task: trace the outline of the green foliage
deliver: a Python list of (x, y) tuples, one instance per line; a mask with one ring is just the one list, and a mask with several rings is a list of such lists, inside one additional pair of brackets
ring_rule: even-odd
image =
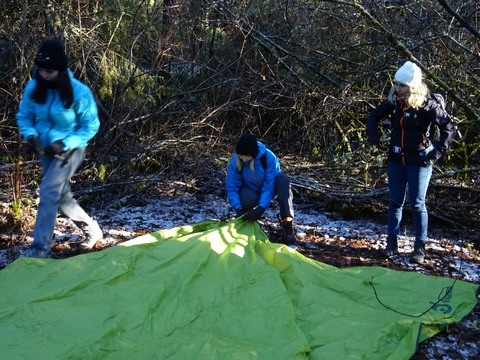
[(99, 90), (99, 94), (101, 99), (107, 102), (115, 102), (127, 111), (130, 109), (137, 109), (139, 115), (148, 114), (155, 106), (159, 97), (163, 95), (164, 86), (162, 84), (162, 79), (158, 76), (148, 74), (141, 71), (137, 68), (129, 70), (125, 68), (113, 67), (106, 66), (102, 74), (103, 83)]
[(113, 202), (112, 207), (114, 209), (119, 210), (124, 206), (127, 204), (127, 198), (123, 198), (118, 200), (117, 200)]
[(310, 148), (309, 155), (311, 159), (315, 159), (319, 156), (320, 152), (320, 150), (319, 146), (316, 145), (316, 143), (311, 141), (309, 144), (310, 144)]
[(98, 170), (98, 179), (102, 182), (104, 182), (106, 180), (108, 168), (108, 164), (100, 163), (97, 164)]
[(14, 222), (14, 224), (18, 224), (20, 221), (22, 217), (22, 204), (21, 200), (17, 199), (18, 200), (13, 201), (11, 205), (12, 207), (12, 215)]
[(162, 169), (162, 163), (156, 159), (152, 157), (145, 157), (137, 164), (137, 168), (142, 171), (147, 172), (158, 170)]

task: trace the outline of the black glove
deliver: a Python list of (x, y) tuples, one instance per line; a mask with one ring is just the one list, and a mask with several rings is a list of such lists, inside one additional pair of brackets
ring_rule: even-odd
[(244, 209), (242, 208), (240, 208), (236, 210), (236, 216), (237, 218), (245, 214), (246, 213)]
[(47, 147), (46, 152), (51, 155), (54, 155), (62, 153), (64, 150), (64, 143), (61, 141), (57, 141), (53, 143), (52, 143)]
[(261, 206), (256, 206), (255, 208), (245, 214), (244, 219), (247, 220), (254, 221), (259, 220), (265, 211), (265, 208)]
[(28, 141), (33, 151), (37, 154), (44, 154), (45, 152), (39, 140), (38, 136), (32, 135), (31, 134), (28, 138)]

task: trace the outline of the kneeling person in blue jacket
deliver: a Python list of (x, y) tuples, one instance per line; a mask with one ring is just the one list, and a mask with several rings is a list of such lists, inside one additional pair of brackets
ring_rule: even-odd
[(238, 217), (243, 215), (245, 220), (254, 221), (259, 220), (274, 197), (278, 200), (282, 220), (283, 240), (287, 245), (295, 242), (293, 223), (294, 212), (293, 207), (293, 195), (288, 177), (280, 171), (280, 163), (274, 153), (257, 140), (253, 134), (243, 134), (238, 140), (235, 153), (232, 157), (229, 165), (226, 183), (226, 191), (229, 202)]

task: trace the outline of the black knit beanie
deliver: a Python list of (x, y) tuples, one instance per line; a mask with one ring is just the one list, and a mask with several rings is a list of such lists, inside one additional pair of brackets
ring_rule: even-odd
[(35, 65), (42, 68), (62, 71), (66, 71), (68, 66), (67, 59), (63, 45), (60, 41), (56, 40), (46, 40), (41, 46), (39, 50), (35, 59)]
[(236, 147), (236, 153), (240, 155), (243, 155), (252, 156), (254, 159), (257, 155), (259, 150), (257, 140), (255, 136), (251, 134), (246, 133), (241, 136), (238, 140)]

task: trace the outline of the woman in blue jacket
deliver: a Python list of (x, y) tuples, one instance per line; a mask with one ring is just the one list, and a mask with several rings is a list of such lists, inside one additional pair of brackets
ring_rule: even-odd
[(280, 171), (280, 164), (274, 153), (268, 149), (251, 134), (243, 134), (238, 140), (236, 147), (236, 152), (232, 157), (229, 164), (226, 185), (226, 191), (229, 202), (238, 217), (243, 215), (245, 220), (255, 221), (260, 219), (266, 209), (275, 196), (279, 204), (283, 233), (283, 241), (289, 245), (295, 242), (293, 223), (294, 212), (293, 207), (293, 197), (288, 177)]
[(73, 197), (70, 187), (70, 179), (83, 161), (85, 157), (87, 143), (99, 130), (99, 122), (96, 105), (92, 92), (86, 85), (75, 79), (67, 66), (67, 59), (62, 42), (55, 40), (47, 40), (41, 46), (35, 59), (36, 68), (32, 80), (28, 82), (24, 91), (16, 118), (22, 137), (28, 141), (35, 152), (39, 155), (42, 168), (43, 179), (40, 185), (40, 199), (33, 236), (35, 240), (25, 256), (32, 257), (49, 257), (51, 252), (51, 244), (58, 210), (71, 219), (85, 233), (85, 239), (80, 245), (89, 250), (104, 236), (98, 224), (81, 208)]
[[(388, 178), (389, 196), (387, 244), (384, 255), (391, 256), (398, 254), (397, 238), (399, 234), (403, 208), (408, 187), (409, 202), (413, 215), (415, 234), (414, 250), (410, 257), (411, 261), (418, 263), (424, 263), (425, 247), (428, 224), (428, 216), (425, 204), (426, 195), (432, 172), (432, 164), (441, 157), (450, 146), (456, 134), (454, 124), (439, 102), (430, 96), (427, 86), (422, 82), (422, 70), (415, 64), (408, 61), (394, 74), (394, 85), (391, 89), (388, 98), (372, 111), (367, 121), (366, 127), (369, 141), (372, 145), (379, 145), (378, 125), (381, 119), (391, 116), (391, 135), (388, 160)], [(440, 137), (432, 144), (427, 134), (437, 125), (440, 131)]]

